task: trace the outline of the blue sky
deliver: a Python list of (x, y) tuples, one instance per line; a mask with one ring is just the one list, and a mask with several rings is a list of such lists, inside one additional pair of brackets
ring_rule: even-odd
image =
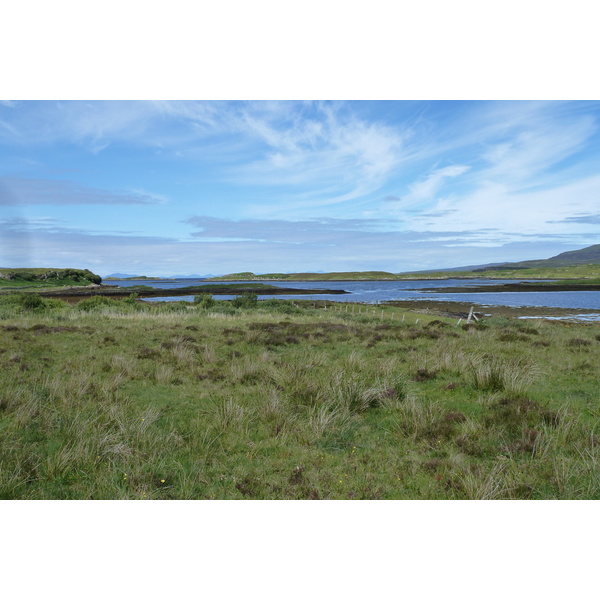
[(5, 101), (0, 103), (0, 266), (82, 267), (104, 275), (115, 272), (155, 275), (224, 273), (235, 272), (382, 270), (398, 272), (547, 257), (600, 242), (600, 102), (553, 101), (232, 101), (72, 101)]

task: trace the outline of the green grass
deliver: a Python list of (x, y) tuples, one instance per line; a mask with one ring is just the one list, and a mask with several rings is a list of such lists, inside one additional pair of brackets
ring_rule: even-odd
[(185, 302), (142, 304), (135, 300), (92, 299), (73, 306), (24, 294), (0, 297), (0, 498), (23, 499), (474, 499), (600, 498), (598, 397), (600, 326), (496, 319), (462, 328), (452, 320), (387, 307), (346, 313), (344, 304), (316, 304), (272, 299), (246, 309), (221, 300), (210, 307)]
[[(546, 268), (533, 268), (513, 270), (487, 271), (479, 274), (480, 276), (493, 278), (526, 280), (533, 279), (549, 279), (582, 280), (582, 282), (589, 283), (600, 278), (600, 265), (582, 265), (577, 266)], [(477, 272), (473, 272), (472, 275), (477, 275)]]

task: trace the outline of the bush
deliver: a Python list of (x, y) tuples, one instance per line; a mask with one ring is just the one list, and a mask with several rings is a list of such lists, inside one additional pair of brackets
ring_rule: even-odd
[(25, 310), (32, 310), (45, 308), (45, 303), (43, 298), (37, 294), (32, 294), (15, 292), (6, 295), (2, 297), (1, 302), (2, 304)]
[(223, 315), (234, 315), (238, 313), (238, 309), (233, 306), (229, 303), (225, 302), (220, 302), (215, 308), (216, 312)]
[(257, 307), (258, 303), (258, 295), (250, 293), (245, 293), (240, 296), (236, 296), (232, 301), (232, 305), (236, 308), (253, 308)]
[(69, 303), (65, 301), (61, 300), (57, 298), (43, 298), (44, 309), (64, 309), (69, 308)]
[(137, 293), (132, 293), (126, 298), (121, 300), (120, 303), (121, 305), (129, 308), (135, 311), (141, 311), (146, 310), (149, 308), (147, 304), (143, 302), (139, 301)]
[(285, 314), (293, 314), (302, 312), (299, 308), (293, 305), (292, 301), (275, 299), (269, 299), (261, 302), (261, 307), (270, 310), (270, 311)]
[(109, 298), (102, 296), (93, 296), (92, 298), (86, 299), (77, 303), (77, 308), (84, 311), (89, 311), (96, 310), (102, 308), (106, 306), (113, 306), (117, 303), (115, 301)]
[(212, 296), (213, 295), (203, 294), (201, 295), (196, 295), (194, 298), (194, 304), (198, 306), (203, 309), (209, 310), (215, 306), (216, 302)]
[(35, 294), (24, 294), (21, 298), (19, 303), (22, 308), (29, 310), (36, 309), (44, 307), (44, 301), (39, 295)]

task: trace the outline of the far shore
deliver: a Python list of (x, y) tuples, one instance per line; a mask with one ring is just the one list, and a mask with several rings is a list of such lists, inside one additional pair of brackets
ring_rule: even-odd
[[(173, 297), (206, 294), (215, 295), (238, 295), (245, 294), (268, 295), (340, 294), (349, 294), (344, 290), (316, 289), (309, 290), (293, 288), (286, 288), (271, 286), (238, 286), (225, 284), (221, 285), (190, 286), (183, 288), (163, 289), (146, 286), (140, 287), (124, 287), (100, 285), (80, 287), (56, 288), (52, 290), (36, 291), (40, 296), (58, 298), (68, 300), (75, 300), (96, 296), (121, 297), (125, 298), (133, 294), (140, 298), (165, 297)], [(33, 291), (30, 287), (27, 291)]]
[(526, 282), (512, 283), (482, 286), (456, 287), (423, 288), (421, 291), (425, 292), (448, 293), (488, 293), (511, 292), (548, 292), (571, 291), (600, 291), (600, 284), (594, 283), (569, 283), (563, 282), (559, 283), (539, 281), (534, 283)]

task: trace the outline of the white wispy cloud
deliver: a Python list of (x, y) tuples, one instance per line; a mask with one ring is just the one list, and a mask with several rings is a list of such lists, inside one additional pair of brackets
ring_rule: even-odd
[(409, 185), (409, 193), (398, 199), (402, 204), (403, 207), (410, 206), (434, 198), (444, 183), (445, 179), (457, 177), (468, 171), (470, 167), (466, 165), (453, 165), (436, 169), (417, 181)]
[(595, 120), (589, 116), (582, 116), (559, 122), (547, 120), (531, 124), (526, 124), (508, 140), (490, 146), (482, 157), (491, 165), (482, 175), (490, 179), (506, 179), (516, 183), (529, 181), (581, 150), (596, 130)]
[[(23, 110), (15, 112), (3, 134), (6, 141), (27, 146), (63, 142), (75, 143), (90, 153), (100, 153), (116, 143), (126, 143), (131, 146), (151, 147), (188, 161), (213, 161), (216, 176), (239, 185), (272, 188), (285, 187), (291, 210), (296, 199), (303, 207), (338, 204), (374, 191), (392, 175), (397, 167), (410, 153), (406, 141), (413, 135), (408, 127), (393, 126), (359, 117), (349, 104), (341, 102), (281, 102), (55, 102), (24, 104)], [(274, 208), (271, 202), (265, 202), (264, 208)]]
[(499, 243), (516, 240), (524, 235), (550, 236), (569, 235), (572, 241), (587, 239), (588, 234), (597, 234), (597, 224), (591, 219), (572, 220), (573, 215), (596, 214), (600, 195), (600, 174), (549, 189), (530, 191), (515, 190), (505, 184), (489, 182), (481, 185), (472, 193), (440, 199), (432, 212), (439, 211), (441, 216), (437, 217), (433, 214), (417, 215), (411, 220), (411, 227), (419, 231), (462, 231), (466, 229), (476, 231), (493, 228), (494, 232), (486, 233), (489, 239)]
[[(573, 215), (596, 215), (600, 190), (600, 179), (588, 169), (572, 166), (580, 153), (590, 145), (597, 130), (596, 118), (577, 104), (518, 102), (514, 103), (487, 103), (475, 106), (475, 114), (470, 114), (472, 131), (456, 135), (451, 141), (454, 153), (468, 158), (469, 168), (462, 165), (446, 169), (436, 169), (409, 185), (407, 194), (395, 194), (382, 204), (386, 212), (405, 220), (406, 226), (418, 231), (479, 231), (477, 239), (472, 236), (456, 243), (469, 245), (501, 245), (530, 235), (559, 237), (567, 234), (573, 242), (585, 242), (595, 226), (592, 218), (570, 219)], [(459, 119), (450, 129), (465, 129), (465, 123)], [(462, 184), (445, 189), (451, 177)], [(459, 178), (468, 170), (468, 177)]]
[(47, 145), (63, 142), (75, 144), (92, 153), (98, 153), (116, 142), (152, 144), (161, 139), (161, 123), (158, 109), (152, 102), (120, 101), (97, 101), (93, 102), (67, 101), (49, 102), (25, 102), (10, 110), (10, 130), (0, 131), (0, 141), (11, 142), (25, 147)]
[[(404, 157), (406, 132), (380, 123), (369, 123), (333, 104), (316, 103), (310, 106), (309, 112), (303, 104), (287, 112), (269, 111), (255, 111), (252, 105), (244, 108), (240, 115), (239, 125), (244, 134), (261, 142), (266, 147), (253, 161), (232, 167), (231, 173), (241, 184), (257, 186), (278, 186), (288, 188), (286, 210), (339, 204), (367, 194), (375, 190), (391, 176)], [(276, 207), (265, 202), (262, 212)], [(253, 210), (260, 213), (262, 207), (254, 205)]]

